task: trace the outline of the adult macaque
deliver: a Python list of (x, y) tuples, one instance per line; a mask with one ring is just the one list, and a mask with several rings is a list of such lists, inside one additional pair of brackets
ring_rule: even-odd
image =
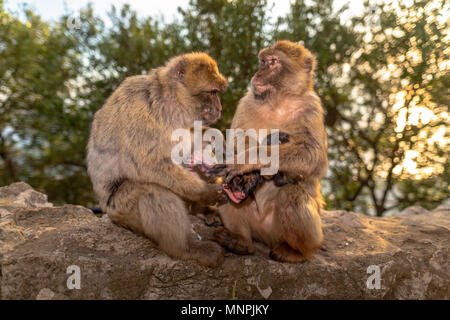
[(181, 128), (190, 128), (196, 119), (210, 125), (221, 116), (221, 105), (218, 93), (226, 90), (227, 82), (219, 72), (215, 61), (205, 53), (191, 53), (174, 57), (164, 66), (151, 70), (148, 75), (133, 76), (126, 79), (108, 99), (102, 108), (95, 114), (88, 146), (87, 164), (89, 174), (102, 209), (115, 223), (143, 234), (157, 242), (160, 248), (171, 256), (183, 259), (194, 260), (203, 265), (214, 266), (219, 264), (223, 256), (223, 249), (214, 242), (197, 240), (191, 229), (186, 202), (215, 203), (221, 196), (221, 187), (216, 184), (209, 184), (182, 166), (171, 161), (171, 151), (175, 143), (171, 139), (173, 130)]
[[(286, 133), (289, 138), (287, 142), (279, 145), (279, 172), (285, 177), (296, 182), (277, 186), (275, 181), (269, 181), (257, 187), (254, 193), (254, 198), (249, 198), (240, 204), (229, 203), (220, 207), (219, 212), (225, 227), (215, 233), (216, 240), (230, 250), (240, 254), (247, 254), (253, 252), (252, 239), (256, 239), (269, 245), (271, 249), (270, 256), (275, 260), (287, 262), (298, 262), (310, 258), (321, 245), (323, 238), (320, 211), (323, 202), (320, 192), (320, 179), (324, 177), (327, 167), (327, 138), (324, 126), (323, 111), (320, 100), (313, 88), (313, 78), (316, 61), (313, 55), (301, 45), (288, 41), (279, 41), (274, 45), (260, 51), (259, 56), (260, 68), (251, 80), (251, 90), (241, 99), (232, 122), (232, 128), (252, 129), (277, 129)], [(225, 183), (230, 183), (237, 176), (245, 175), (250, 172), (259, 171), (266, 165), (257, 164), (236, 164), (231, 166)]]

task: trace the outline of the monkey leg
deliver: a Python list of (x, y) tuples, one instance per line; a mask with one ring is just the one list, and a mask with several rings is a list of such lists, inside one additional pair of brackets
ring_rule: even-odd
[(306, 259), (311, 258), (316, 250), (321, 246), (323, 239), (322, 228), (320, 214), (320, 200), (315, 198), (310, 195), (299, 185), (286, 185), (280, 189), (276, 215), (281, 233), (282, 240), (280, 244), (272, 249), (271, 256), (278, 261), (293, 262), (302, 261), (300, 254)]
[(134, 231), (141, 234), (144, 234), (141, 218), (138, 207), (138, 200), (140, 196), (146, 192), (147, 187), (144, 185), (137, 184), (126, 180), (122, 180), (117, 184), (117, 188), (109, 197), (106, 201), (102, 202), (102, 210), (107, 213), (111, 220), (115, 223), (123, 227)]
[(252, 242), (251, 231), (246, 215), (252, 213), (251, 210), (257, 210), (255, 203), (252, 199), (247, 199), (243, 204), (237, 205), (229, 203), (219, 207), (219, 213), (225, 228), (219, 228), (214, 234), (214, 239), (220, 244), (228, 250), (237, 254), (251, 254), (254, 250)]
[(203, 265), (213, 267), (219, 265), (223, 258), (223, 249), (215, 243), (210, 241), (199, 241), (191, 231), (191, 225), (185, 203), (182, 199), (173, 193), (165, 189), (158, 186), (154, 186), (152, 192), (141, 196), (139, 200), (139, 209), (145, 234), (156, 241), (162, 250), (172, 256), (183, 259), (194, 260)]
[(205, 225), (209, 226), (216, 227), (223, 225), (219, 215), (217, 206), (209, 206), (198, 202), (193, 202), (195, 203), (190, 203), (189, 208), (189, 213), (192, 215), (196, 215), (201, 219), (204, 221)]
[(188, 217), (188, 211), (185, 203), (179, 196), (164, 188), (152, 184), (146, 185), (141, 185), (130, 182), (124, 182), (114, 196), (114, 203), (115, 209), (108, 212), (112, 220), (117, 223), (143, 234), (156, 242), (161, 250), (173, 257), (188, 260), (194, 260), (203, 265), (213, 267), (219, 265), (223, 258), (223, 249), (218, 245), (211, 241), (199, 241), (191, 230), (191, 223)]

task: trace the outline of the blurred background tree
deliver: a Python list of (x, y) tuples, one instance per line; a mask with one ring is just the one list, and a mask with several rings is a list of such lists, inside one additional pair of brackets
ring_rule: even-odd
[(145, 73), (162, 64), (171, 56), (188, 51), (206, 51), (217, 60), (221, 71), (229, 81), (229, 89), (222, 97), (224, 109), (222, 118), (215, 126), (222, 130), (228, 128), (237, 103), (248, 88), (249, 81), (257, 68), (257, 54), (260, 49), (280, 39), (299, 41), (316, 54), (319, 61), (316, 78), (316, 87), (327, 113), (326, 122), (329, 138), (330, 167), (323, 185), (328, 208), (356, 210), (380, 216), (415, 203), (429, 208), (449, 197), (448, 129), (449, 81), (449, 30), (448, 21), (449, 5), (445, 0), (371, 4), (367, 1), (360, 16), (351, 15), (348, 6), (340, 6), (332, 0), (292, 1), (290, 11), (283, 17), (272, 17), (271, 10), (273, 3), (266, 0), (191, 0), (185, 8), (179, 8), (178, 18), (168, 23), (161, 17), (141, 17), (130, 5), (112, 6), (107, 19), (102, 19), (90, 4), (77, 12), (68, 12), (55, 21), (45, 21), (25, 5), (19, 13), (5, 10), (4, 1), (0, 2), (0, 186), (22, 179), (49, 195), (50, 200), (59, 203), (96, 204), (85, 166), (85, 147), (93, 114), (126, 76)]
[(369, 209), (380, 216), (391, 209), (401, 209), (416, 203), (428, 208), (432, 207), (448, 196), (448, 158), (445, 135), (448, 121), (449, 56), (448, 39), (448, 1), (417, 1), (408, 7), (401, 2), (388, 4), (370, 5), (367, 1), (362, 16), (353, 18), (351, 24), (358, 47), (343, 66), (348, 71), (345, 75), (344, 96), (338, 91), (338, 98), (333, 98), (333, 94), (323, 94), (324, 100), (335, 100), (327, 108), (337, 118), (333, 126), (329, 121), (330, 137), (330, 184), (339, 184), (328, 197), (331, 207), (361, 210)]

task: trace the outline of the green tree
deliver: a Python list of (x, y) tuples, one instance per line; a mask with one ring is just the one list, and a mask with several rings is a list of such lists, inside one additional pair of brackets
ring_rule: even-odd
[(223, 130), (230, 127), (231, 120), (239, 100), (246, 93), (251, 78), (256, 71), (258, 66), (257, 55), (260, 49), (267, 45), (270, 38), (269, 10), (266, 0), (237, 0), (233, 1), (221, 0), (191, 0), (188, 8), (179, 10), (182, 16), (181, 24), (185, 41), (185, 51), (204, 51), (209, 53), (218, 63), (220, 71), (225, 75), (229, 82), (229, 88), (226, 93), (222, 95), (223, 111), (221, 119), (214, 125), (218, 128)]
[(0, 146), (1, 168), (0, 183), (4, 184), (22, 179), (43, 190), (61, 192), (67, 200), (75, 202), (82, 201), (84, 196), (81, 190), (89, 188), (89, 181), (85, 179), (77, 185), (76, 193), (69, 191), (85, 170), (82, 152), (84, 141), (79, 141), (76, 131), (80, 118), (73, 104), (71, 81), (75, 79), (81, 66), (76, 48), (78, 43), (65, 35), (66, 26), (62, 23), (51, 24), (43, 21), (25, 6), (24, 13), (24, 22), (3, 10), (3, 3), (0, 3), (0, 16), (1, 20), (0, 35), (0, 114)]
[(337, 80), (344, 81), (345, 94), (336, 99), (334, 92), (322, 94), (327, 110), (335, 119), (334, 123), (329, 122), (330, 167), (328, 199), (331, 207), (371, 211), (380, 216), (390, 209), (402, 208), (416, 203), (430, 208), (448, 197), (448, 155), (445, 149), (444, 134), (448, 117), (448, 63), (448, 49), (444, 42), (445, 36), (449, 29), (443, 13), (449, 10), (448, 3), (436, 1), (417, 1), (409, 8), (401, 3), (382, 4), (375, 6), (366, 1), (364, 14), (352, 20), (353, 32), (358, 48), (344, 65), (348, 71)]
[[(128, 5), (111, 9), (107, 21), (102, 21), (89, 5), (76, 13), (69, 12), (53, 23), (45, 22), (26, 7), (20, 16), (5, 11), (0, 1), (0, 185), (22, 179), (50, 195), (51, 201), (90, 204), (95, 202), (85, 167), (85, 148), (93, 115), (125, 77), (143, 73), (163, 63), (171, 56), (188, 51), (206, 51), (218, 61), (219, 68), (229, 81), (229, 90), (222, 96), (223, 116), (216, 126), (221, 129), (228, 128), (238, 102), (248, 88), (249, 81), (257, 69), (257, 55), (260, 49), (280, 39), (300, 41), (318, 57), (316, 88), (324, 104), (329, 142), (330, 169), (323, 185), (328, 207), (355, 210), (382, 215), (391, 209), (418, 203), (426, 207), (433, 206), (448, 196), (449, 166), (446, 140), (449, 96), (449, 79), (448, 22), (444, 17), (450, 6), (444, 1), (416, 1), (408, 7), (400, 3), (371, 5), (368, 1), (361, 16), (352, 18), (347, 6), (338, 7), (334, 0), (292, 1), (290, 13), (271, 22), (271, 4), (266, 0), (191, 0), (187, 7), (179, 10), (179, 19), (169, 23), (153, 17), (141, 17)], [(79, 20), (75, 27), (67, 22), (75, 18)]]

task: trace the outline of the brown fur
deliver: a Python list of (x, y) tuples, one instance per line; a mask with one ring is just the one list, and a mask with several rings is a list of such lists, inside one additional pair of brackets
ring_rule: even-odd
[[(322, 199), (320, 192), (320, 179), (324, 177), (327, 167), (327, 140), (321, 103), (313, 88), (313, 81), (315, 58), (309, 51), (299, 44), (287, 41), (279, 41), (273, 46), (264, 49), (258, 54), (262, 66), (252, 79), (252, 89), (241, 99), (232, 122), (232, 128), (253, 129), (278, 129), (289, 135), (289, 141), (279, 146), (279, 173), (294, 179), (297, 183), (277, 186), (274, 181), (265, 182), (256, 189), (255, 196), (238, 205), (231, 203), (221, 206), (219, 211), (226, 229), (216, 232), (216, 240), (229, 249), (238, 248), (239, 254), (246, 250), (252, 252), (252, 239), (260, 240), (271, 247), (271, 257), (279, 261), (296, 262), (310, 258), (321, 245), (323, 238), (320, 214)], [(262, 164), (232, 165), (226, 180), (228, 183), (236, 176), (262, 169)]]
[[(276, 186), (282, 186), (289, 183), (296, 183), (296, 181), (281, 173), (279, 173), (273, 176), (261, 176), (259, 170), (242, 175), (238, 175), (223, 185), (223, 189), (231, 200), (236, 203), (239, 203), (243, 201), (248, 197), (253, 195), (256, 188), (267, 180), (273, 180)], [(287, 143), (289, 140), (289, 136), (283, 132), (279, 132), (278, 141), (274, 141), (272, 135), (267, 136), (262, 143), (263, 146)]]
[(221, 107), (217, 92), (223, 92), (227, 86), (226, 80), (219, 72), (215, 61), (205, 53), (192, 53), (175, 57), (168, 61), (166, 65), (150, 71), (148, 75), (133, 76), (126, 79), (108, 99), (104, 105), (94, 116), (88, 147), (87, 163), (90, 176), (102, 209), (116, 223), (145, 235), (157, 242), (162, 250), (174, 257), (195, 260), (204, 265), (216, 266), (222, 258), (222, 250), (216, 243), (205, 241), (198, 241), (191, 230), (186, 201), (201, 201), (205, 203), (215, 203), (220, 196), (220, 186), (207, 183), (182, 166), (171, 162), (171, 150), (175, 143), (170, 141), (173, 129), (192, 127), (194, 120), (202, 120), (210, 124), (220, 117)]

